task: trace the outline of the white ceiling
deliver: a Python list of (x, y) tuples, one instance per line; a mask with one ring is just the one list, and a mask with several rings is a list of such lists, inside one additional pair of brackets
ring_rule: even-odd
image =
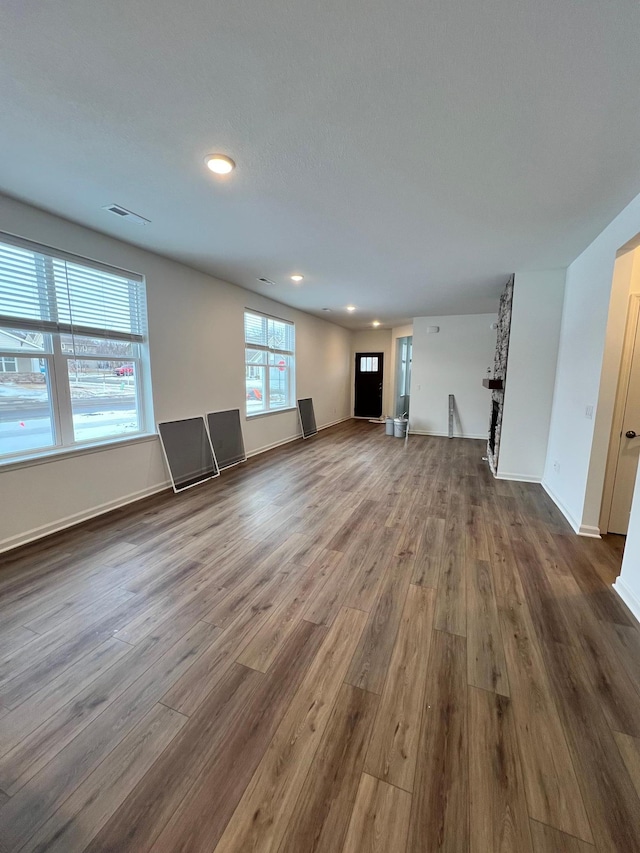
[[(566, 266), (640, 189), (640, 5), (634, 0), (236, 0), (50, 0), (38, 3), (4, 0), (0, 12), (0, 190), (98, 230), (180, 260), (242, 286), (266, 292), (255, 280), (263, 275), (277, 282), (266, 295), (356, 329), (376, 318), (391, 326), (415, 315), (490, 312), (510, 271)], [(231, 177), (217, 181), (203, 166), (205, 154), (224, 151), (239, 164)], [(114, 201), (153, 221), (146, 228), (120, 221), (100, 208)], [(294, 270), (306, 275), (301, 287), (287, 280)], [(359, 307), (352, 317), (343, 310), (351, 302)]]

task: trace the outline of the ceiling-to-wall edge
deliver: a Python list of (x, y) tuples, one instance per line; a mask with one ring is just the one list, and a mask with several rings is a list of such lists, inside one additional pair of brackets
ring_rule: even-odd
[[(236, 288), (247, 294), (247, 299), (253, 297), (267, 300), (272, 303), (322, 322), (334, 325), (351, 333), (359, 331), (336, 321), (288, 304), (272, 297), (267, 293), (262, 294), (230, 281), (217, 277), (210, 272), (165, 254), (147, 248), (132, 240), (128, 240), (88, 226), (79, 221), (65, 217), (54, 211), (37, 206), (8, 194), (0, 193), (0, 232), (37, 242), (52, 249), (60, 249), (88, 259), (111, 264), (122, 269), (143, 274), (144, 270), (136, 269), (132, 266), (125, 267), (120, 263), (109, 261), (99, 255), (89, 255), (81, 248), (65, 248), (61, 245), (57, 245), (33, 235), (31, 228), (37, 229), (37, 215), (50, 218), (50, 223), (57, 221), (81, 230), (89, 240), (92, 234), (96, 241), (96, 247), (100, 247), (100, 241), (104, 241), (104, 248), (109, 252), (109, 245), (121, 246), (136, 253), (141, 253), (152, 258), (159, 258), (166, 262), (191, 271), (224, 286)], [(17, 232), (15, 228), (9, 228), (4, 225), (2, 208), (4, 204), (14, 207), (14, 211), (25, 210), (27, 233)], [(68, 235), (60, 236), (60, 243), (68, 244)], [(29, 221), (29, 210), (36, 217), (33, 222)]]

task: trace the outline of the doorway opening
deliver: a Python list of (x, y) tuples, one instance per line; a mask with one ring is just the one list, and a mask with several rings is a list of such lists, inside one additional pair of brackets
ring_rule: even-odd
[(380, 418), (382, 413), (383, 374), (384, 370), (384, 354), (380, 352), (358, 352), (355, 356), (355, 393), (354, 416), (365, 418)]
[(412, 357), (412, 336), (406, 336), (397, 338), (396, 348), (396, 378), (395, 387), (396, 391), (395, 402), (395, 417), (409, 416), (411, 371)]

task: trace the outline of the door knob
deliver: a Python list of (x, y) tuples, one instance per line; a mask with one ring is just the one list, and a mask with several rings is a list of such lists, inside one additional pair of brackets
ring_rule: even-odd
[(637, 437), (637, 435), (635, 431), (633, 430), (628, 430), (625, 434), (627, 438), (631, 439)]

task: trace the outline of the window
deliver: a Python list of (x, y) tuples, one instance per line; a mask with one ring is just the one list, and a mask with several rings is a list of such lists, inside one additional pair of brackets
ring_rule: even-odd
[(6, 461), (15, 456), (36, 455), (42, 452), (103, 442), (145, 432), (143, 389), (145, 374), (143, 363), (147, 338), (145, 288), (142, 277), (51, 251), (24, 241), (0, 235), (0, 458)]
[(9, 357), (0, 357), (0, 372), (17, 372), (17, 359)]
[(368, 357), (360, 357), (360, 372), (378, 372), (378, 357), (366, 356)]
[(246, 411), (248, 416), (290, 408), (294, 406), (295, 390), (295, 331), (293, 323), (245, 310), (244, 320), (245, 332), (245, 361)]

